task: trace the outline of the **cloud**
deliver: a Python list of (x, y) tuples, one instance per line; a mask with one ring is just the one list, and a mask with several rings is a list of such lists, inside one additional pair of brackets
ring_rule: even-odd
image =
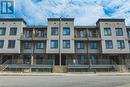
[(71, 17), (75, 18), (75, 25), (95, 25), (96, 21), (100, 18), (104, 17), (121, 18), (125, 18), (126, 20), (126, 24), (129, 25), (130, 25), (130, 5), (130, 0), (15, 0), (15, 17), (18, 18), (24, 18), (26, 22), (27, 20), (28, 25), (46, 25), (47, 23), (47, 18), (54, 17), (67, 17), (67, 18)]

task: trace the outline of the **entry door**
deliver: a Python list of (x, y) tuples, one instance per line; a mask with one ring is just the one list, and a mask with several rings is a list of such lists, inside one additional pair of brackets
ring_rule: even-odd
[(62, 55), (61, 61), (61, 65), (66, 65), (66, 55)]
[(59, 56), (57, 55), (53, 55), (55, 56), (54, 60), (55, 58), (55, 65), (59, 65)]

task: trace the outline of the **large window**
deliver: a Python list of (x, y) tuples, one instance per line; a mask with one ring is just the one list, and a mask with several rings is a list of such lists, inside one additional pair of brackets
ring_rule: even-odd
[(33, 31), (31, 30), (24, 30), (24, 33), (25, 37), (32, 37), (33, 33)]
[(112, 49), (113, 47), (113, 45), (112, 40), (105, 40), (106, 49)]
[(90, 59), (91, 57), (91, 64), (96, 64), (96, 62), (97, 56), (95, 54), (91, 54)]
[(117, 40), (117, 45), (118, 49), (124, 49), (125, 47), (125, 45), (124, 40)]
[(37, 42), (36, 44), (36, 48), (39, 49), (43, 49), (44, 47), (44, 43), (42, 42)]
[(77, 42), (76, 46), (77, 46), (78, 49), (84, 49), (84, 43), (82, 42)]
[(123, 36), (123, 32), (122, 28), (118, 28), (114, 29), (116, 30), (116, 36)]
[(63, 40), (63, 48), (70, 48), (70, 40)]
[(5, 35), (6, 29), (7, 28), (0, 28), (0, 35)]
[(51, 48), (58, 48), (58, 40), (51, 40)]
[(45, 32), (44, 34), (45, 30), (37, 29), (35, 31), (35, 36), (38, 37), (44, 37), (45, 36)]
[(104, 28), (104, 36), (111, 36), (111, 28)]
[(31, 49), (32, 47), (32, 42), (26, 41), (28, 42), (24, 42), (24, 49)]
[(4, 42), (4, 40), (0, 40), (0, 48), (3, 48)]
[(78, 55), (78, 56), (77, 60), (78, 64), (84, 64), (85, 62), (85, 56), (83, 55)]
[(15, 48), (15, 40), (9, 40), (8, 43), (8, 48)]
[(15, 27), (11, 28), (10, 29), (10, 35), (16, 35), (17, 33), (17, 28)]
[(70, 35), (70, 28), (68, 27), (63, 27), (63, 35)]
[(97, 43), (95, 42), (91, 42), (90, 44), (90, 48), (93, 49), (97, 49)]
[(51, 35), (58, 35), (58, 27), (51, 27)]

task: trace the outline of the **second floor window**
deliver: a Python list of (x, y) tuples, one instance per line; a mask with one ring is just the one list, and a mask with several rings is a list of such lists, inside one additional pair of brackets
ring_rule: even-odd
[(97, 43), (95, 42), (91, 42), (90, 45), (91, 49), (97, 49)]
[(125, 47), (125, 45), (124, 40), (117, 40), (117, 45), (118, 49), (124, 49)]
[(112, 49), (113, 47), (113, 45), (112, 40), (105, 40), (105, 43), (106, 49)]
[(7, 28), (0, 28), (0, 35), (5, 35), (6, 29)]
[(51, 27), (51, 35), (58, 35), (58, 27)]
[(77, 44), (76, 44), (78, 49), (84, 49), (84, 43), (82, 42), (77, 42)]
[(63, 40), (63, 48), (70, 48), (70, 40)]
[(58, 40), (51, 40), (51, 48), (58, 48)]
[(36, 48), (39, 49), (43, 49), (44, 47), (44, 43), (42, 42), (37, 42), (36, 44)]
[(114, 29), (116, 30), (116, 36), (123, 36), (123, 32), (122, 28), (118, 28)]
[(24, 42), (24, 49), (31, 49), (32, 47), (32, 43), (28, 41), (26, 42)]
[(4, 42), (4, 40), (0, 40), (0, 48), (3, 48)]
[(70, 35), (70, 28), (68, 27), (63, 27), (63, 35)]
[(15, 40), (9, 40), (8, 43), (8, 48), (15, 48)]
[(15, 28), (10, 28), (10, 35), (16, 35), (17, 33), (17, 28), (13, 27)]
[(111, 36), (111, 28), (104, 28), (104, 36)]

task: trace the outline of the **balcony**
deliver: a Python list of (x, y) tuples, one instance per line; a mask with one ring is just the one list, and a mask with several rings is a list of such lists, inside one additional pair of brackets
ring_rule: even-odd
[(98, 34), (93, 34), (89, 35), (75, 35), (75, 40), (76, 40), (80, 41), (81, 39), (81, 41), (84, 40), (97, 41), (101, 40), (100, 35)]
[(91, 34), (93, 35), (88, 35), (88, 40), (93, 41), (93, 40), (96, 41), (101, 40), (100, 35), (98, 34)]
[(21, 34), (20, 40), (47, 40), (47, 39), (46, 35), (42, 36), (30, 35)]

